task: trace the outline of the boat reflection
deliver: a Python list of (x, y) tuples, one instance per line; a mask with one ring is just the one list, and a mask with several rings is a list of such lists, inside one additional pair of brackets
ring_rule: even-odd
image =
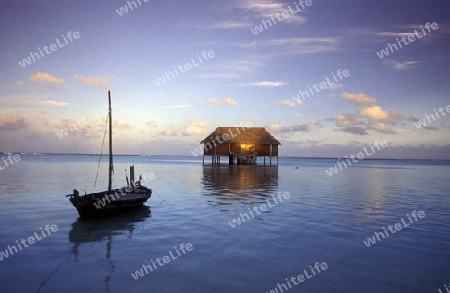
[(79, 247), (84, 243), (95, 242), (99, 242), (106, 240), (106, 251), (105, 255), (110, 267), (109, 272), (106, 273), (104, 281), (105, 285), (105, 292), (111, 292), (109, 283), (115, 268), (113, 261), (111, 257), (111, 253), (113, 246), (113, 236), (120, 235), (128, 235), (127, 237), (131, 239), (133, 234), (133, 232), (138, 224), (144, 222), (147, 218), (151, 217), (151, 208), (145, 205), (137, 207), (131, 212), (120, 214), (113, 217), (100, 218), (87, 220), (78, 219), (71, 224), (72, 228), (69, 232), (68, 238), (71, 243), (74, 243), (72, 250), (72, 252), (75, 256), (75, 260), (77, 260)]
[(253, 204), (258, 204), (263, 203), (276, 192), (278, 192), (278, 166), (255, 166), (242, 165), (238, 166), (203, 166), (203, 194), (208, 197), (208, 204), (217, 206), (221, 205), (231, 205), (236, 203)]

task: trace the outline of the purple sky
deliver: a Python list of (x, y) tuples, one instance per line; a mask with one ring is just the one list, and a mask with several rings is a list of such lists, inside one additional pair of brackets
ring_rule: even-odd
[[(257, 127), (264, 127), (283, 143), (279, 152), (284, 156), (342, 157), (356, 153), (377, 140), (386, 140), (389, 145), (373, 157), (450, 159), (450, 105), (450, 65), (450, 22), (448, 1), (358, 1), (354, 0), (304, 1), (303, 5), (293, 1), (215, 1), (189, 0), (172, 3), (158, 0), (120, 1), (19, 1), (3, 3), (0, 18), (0, 53), (0, 152), (99, 153), (103, 134), (108, 90), (112, 91), (114, 123), (114, 151), (123, 154), (171, 154), (190, 155), (203, 139), (218, 126), (233, 126), (248, 122)], [(68, 133), (60, 138), (64, 128)]]

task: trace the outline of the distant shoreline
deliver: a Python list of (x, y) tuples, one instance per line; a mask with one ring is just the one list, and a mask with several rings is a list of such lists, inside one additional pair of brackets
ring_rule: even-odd
[[(65, 155), (78, 156), (99, 156), (99, 154), (77, 153), (53, 153), (19, 152), (0, 152), (0, 155), (19, 154), (22, 156), (61, 156)], [(365, 160), (369, 160), (373, 161), (377, 160), (400, 161), (450, 161), (450, 159), (443, 159), (421, 158), (366, 158)], [(147, 155), (125, 154), (114, 154), (115, 157), (123, 156), (136, 157), (187, 157), (191, 158), (191, 155)], [(343, 158), (341, 157), (307, 157), (285, 156), (279, 156), (280, 159), (323, 159), (338, 160)]]

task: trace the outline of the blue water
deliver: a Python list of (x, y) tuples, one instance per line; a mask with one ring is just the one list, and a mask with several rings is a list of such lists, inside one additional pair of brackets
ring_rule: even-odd
[[(115, 156), (115, 187), (124, 186), (125, 170), (129, 164), (135, 164), (136, 174), (153, 173), (155, 179), (144, 184), (156, 191), (145, 205), (133, 213), (100, 220), (79, 221), (77, 212), (65, 196), (74, 189), (92, 191), (97, 168), (97, 156), (73, 155), (22, 156), (20, 161), (0, 171), (0, 253), (48, 225), (57, 225), (57, 231), (0, 261), (1, 292), (268, 292), (288, 285), (285, 278), (297, 277), (306, 270), (310, 278), (296, 285), (291, 281), (285, 292), (437, 292), (450, 282), (450, 200), (449, 193), (450, 163), (443, 161), (365, 160), (330, 177), (325, 171), (337, 162), (333, 159), (315, 159), (281, 158), (279, 167), (273, 166), (202, 166), (201, 158), (160, 156)], [(408, 219), (414, 210), (424, 212), (426, 216), (368, 247), (362, 242), (387, 227)], [(181, 252), (180, 256), (135, 280), (130, 274), (177, 249)], [(104, 190), (107, 184), (107, 167), (102, 163), (96, 190)], [(313, 275), (309, 267), (318, 262), (327, 264), (327, 269)], [(280, 192), (291, 196), (275, 205), (272, 197)], [(268, 202), (274, 205), (264, 212), (249, 214)], [(247, 219), (233, 229), (229, 222), (236, 218)], [(182, 254), (180, 244), (192, 244), (192, 250)]]

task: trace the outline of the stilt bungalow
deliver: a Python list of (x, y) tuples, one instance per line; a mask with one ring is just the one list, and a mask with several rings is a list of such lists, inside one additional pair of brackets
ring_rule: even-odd
[(203, 158), (203, 165), (205, 160), (205, 156), (211, 156), (213, 165), (220, 164), (220, 157), (228, 157), (228, 165), (257, 165), (257, 158), (263, 158), (263, 164), (266, 165), (266, 157), (268, 160), (268, 164), (272, 166), (272, 158), (276, 158), (278, 166), (278, 146), (282, 144), (263, 127), (218, 127), (202, 141), (204, 153)]

